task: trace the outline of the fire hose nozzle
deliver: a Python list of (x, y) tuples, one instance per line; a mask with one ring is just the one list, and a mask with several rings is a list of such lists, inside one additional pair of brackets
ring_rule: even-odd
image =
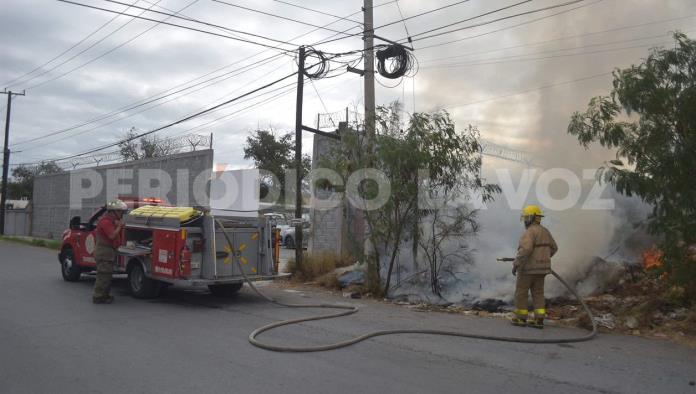
[(507, 257), (498, 257), (500, 258), (495, 259), (500, 262), (511, 262), (515, 261), (515, 258)]

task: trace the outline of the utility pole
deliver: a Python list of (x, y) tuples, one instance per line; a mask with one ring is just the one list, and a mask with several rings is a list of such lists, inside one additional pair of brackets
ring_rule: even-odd
[(364, 0), (363, 12), (364, 16), (364, 65), (365, 69), (364, 82), (365, 128), (368, 144), (368, 148), (372, 150), (375, 132), (375, 98), (374, 53), (373, 7), (373, 0)]
[(0, 192), (1, 193), (0, 202), (0, 235), (5, 235), (5, 216), (8, 187), (8, 178), (10, 154), (9, 143), (9, 130), (11, 109), (12, 95), (24, 96), (26, 92), (17, 93), (5, 90), (1, 93), (7, 95), (6, 120), (4, 139), (2, 184)]
[[(363, 8), (364, 26), (363, 38), (364, 44), (364, 91), (366, 148), (368, 155), (367, 167), (373, 166), (372, 155), (374, 151), (375, 143), (375, 83), (374, 60), (374, 34), (373, 11), (373, 0), (364, 0)], [(361, 212), (355, 220), (360, 222), (363, 229), (363, 252), (369, 262), (375, 259), (375, 255), (374, 246), (369, 235), (370, 231), (369, 227), (367, 226), (366, 213)], [(379, 276), (379, 262), (375, 260), (375, 265)]]
[(302, 199), (302, 136), (303, 126), (302, 122), (303, 100), (303, 88), (305, 73), (305, 47), (300, 45), (298, 59), (298, 73), (297, 88), (295, 144), (296, 189), (295, 216), (297, 222), (295, 228), (295, 259), (297, 268), (302, 265), (303, 247)]

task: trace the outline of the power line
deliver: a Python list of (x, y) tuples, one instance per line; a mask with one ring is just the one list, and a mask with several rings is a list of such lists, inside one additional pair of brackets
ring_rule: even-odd
[(395, 2), (398, 0), (390, 0), (373, 6), (372, 8), (375, 9)]
[(46, 159), (49, 161), (60, 161), (82, 156), (103, 150), (113, 146), (117, 146), (121, 143), (130, 141), (162, 130), (185, 122), (192, 119), (214, 111), (240, 99), (250, 95), (296, 75), (296, 73), (291, 73), (279, 79), (253, 90), (204, 110), (188, 116), (184, 118), (147, 132), (139, 134), (130, 138), (114, 143), (95, 148), (85, 152), (65, 157), (54, 159)]
[(410, 35), (404, 16), (400, 7), (399, 2), (400, 1), (396, 0), (396, 3), (395, 3), (403, 24), (407, 36), (410, 40)]
[[(564, 3), (545, 7), (499, 18), (471, 25), (459, 28), (437, 33), (413, 39), (415, 41), (427, 39), (464, 30), (482, 26), (521, 16), (528, 15), (553, 9), (579, 3), (585, 0), (575, 0)], [(434, 29), (419, 33), (414, 36), (418, 36), (458, 24), (472, 19), (470, 17), (469, 19)], [(532, 0), (526, 0), (492, 12), (497, 12), (503, 9), (506, 9), (526, 3)], [(491, 12), (480, 15), (489, 15)]]
[[(471, 52), (464, 54), (440, 58), (420, 60), (426, 62), (472, 56), (508, 50), (513, 49), (517, 49), (532, 46), (536, 46), (553, 42), (602, 34), (609, 32), (631, 29), (639, 27), (689, 18), (696, 17), (696, 14), (689, 16), (665, 20), (626, 26), (611, 29), (585, 33), (559, 37), (551, 39), (505, 47), (498, 48), (481, 51)], [(608, 45), (614, 43), (624, 42), (645, 39), (651, 37), (643, 37), (640, 38), (595, 44), (587, 45), (582, 47)], [(655, 38), (663, 36), (655, 36)]]
[[(156, 7), (165, 11), (167, 11), (174, 14), (177, 14), (182, 17), (185, 17), (192, 21), (196, 21), (196, 19), (188, 16), (180, 12), (178, 12), (169, 8), (157, 4)], [(139, 0), (148, 4), (156, 4), (149, 0)], [(219, 27), (218, 30), (227, 31), (229, 31), (229, 29), (225, 27)], [(236, 37), (235, 34), (231, 33), (229, 34)]]
[(292, 88), (284, 90), (272, 96), (243, 108), (237, 110), (229, 114), (224, 115), (202, 124), (186, 130), (184, 130), (184, 133), (194, 130), (203, 128), (219, 122), (225, 119), (229, 120), (231, 116), (237, 115), (248, 110), (252, 108), (256, 108), (271, 102), (277, 99), (295, 91), (296, 82), (292, 83), (283, 87), (284, 88), (288, 86), (293, 86)]
[[(312, 79), (310, 79), (310, 83), (314, 90), (321, 104), (324, 109), (324, 111), (328, 113), (329, 112), (321, 96)], [(331, 122), (334, 123), (334, 126), (336, 126), (335, 124), (331, 118)]]
[[(145, 10), (154, 13), (167, 16), (169, 18), (175, 18), (197, 23), (207, 26), (234, 33), (242, 34), (258, 38), (260, 38), (277, 43), (289, 45), (295, 47), (300, 45), (286, 41), (280, 40), (257, 34), (238, 30), (215, 24), (188, 17), (165, 12), (148, 9), (138, 6), (132, 6), (135, 8)], [(125, 3), (115, 0), (102, 0), (108, 2), (122, 5)]]
[(457, 25), (477, 19), (500, 12), (517, 7), (524, 4), (531, 2), (533, 0), (524, 0), (519, 2), (499, 8), (480, 14), (461, 20), (441, 26), (424, 31), (416, 34), (411, 37), (416, 37), (439, 30), (440, 30)]
[[(455, 68), (475, 66), (509, 63), (524, 61), (534, 61), (558, 58), (581, 56), (591, 54), (595, 54), (642, 48), (644, 48), (659, 44), (666, 45), (671, 44), (668, 42), (661, 42), (663, 43), (649, 44), (645, 44), (616, 48), (610, 48), (599, 50), (567, 54), (552, 55), (548, 56), (529, 58), (525, 58), (521, 56), (511, 57), (505, 57), (497, 59), (485, 59), (479, 62), (442, 64), (438, 65), (424, 66), (423, 69), (444, 68)], [(530, 55), (522, 55), (526, 57)]]
[(201, 111), (165, 125), (120, 141), (92, 149), (81, 153), (68, 156), (52, 160), (54, 161), (65, 160), (97, 152), (121, 144), (119, 143), (128, 142), (140, 138), (185, 122), (213, 111), (252, 94), (269, 87), (291, 77), (295, 77), (297, 73), (294, 72), (283, 77), (231, 99)]
[[(402, 18), (386, 24), (373, 28), (375, 30), (396, 24), (406, 20), (408, 20), (429, 14), (435, 12), (470, 1), (471, 0), (460, 0), (460, 1), (443, 6), (420, 13), (407, 18)], [(363, 34), (362, 30), (361, 32), (352, 34), (345, 36), (336, 38), (330, 37), (320, 42), (313, 44), (316, 46), (333, 42), (347, 38), (354, 37)], [(372, 7), (375, 8), (392, 3), (396, 3), (398, 0), (394, 0)], [(338, 33), (344, 34), (353, 28), (345, 30)]]
[(273, 1), (284, 4), (301, 9), (313, 12), (327, 16), (330, 16), (339, 20), (343, 20), (355, 23), (362, 26), (362, 22), (351, 19), (347, 17), (343, 17), (315, 9), (303, 6), (286, 1), (280, 0), (273, 0)]
[[(87, 122), (81, 124), (57, 131), (59, 133), (69, 131), (107, 118), (134, 108), (142, 106), (154, 101), (163, 99), (164, 98), (207, 82), (214, 79), (220, 78), (222, 76), (218, 76), (207, 80), (200, 83), (171, 93), (161, 97), (155, 98), (157, 95), (171, 91), (171, 90), (197, 80), (221, 70), (230, 66), (259, 55), (264, 51), (258, 53), (224, 67), (218, 69), (199, 77), (193, 79), (152, 96), (144, 100), (139, 101), (134, 105), (123, 107), (118, 111), (112, 112), (106, 115), (95, 118)], [(30, 140), (34, 141), (40, 139), (49, 137), (56, 134), (56, 132), (47, 134)], [(320, 29), (313, 29), (292, 39), (299, 38)], [(254, 64), (280, 56), (279, 54), (244, 67), (249, 67)], [(347, 16), (349, 17), (361, 12), (359, 11)], [(216, 83), (223, 82), (221, 81), (217, 81), (207, 86), (211, 86)], [(374, 7), (376, 7), (391, 3), (387, 2)], [(19, 142), (22, 143), (30, 142), (29, 140)], [(327, 26), (336, 22), (336, 21), (327, 24)], [(156, 106), (146, 109), (149, 110)], [(140, 111), (137, 113), (141, 113), (145, 111)], [(98, 126), (103, 128), (104, 125)], [(89, 131), (96, 129), (95, 127)]]
[[(109, 33), (73, 55), (57, 64), (21, 82), (25, 84), (42, 76), (47, 74), (69, 62), (93, 48), (127, 26), (136, 19), (132, 18), (127, 21)], [(124, 16), (129, 15), (124, 12), (128, 9), (121, 12), (117, 12), (115, 16), (111, 19), (114, 20), (120, 16)], [(15, 86), (19, 84), (19, 82), (15, 82), (10, 86)], [(163, 0), (158, 0), (155, 4), (159, 2)], [(139, 14), (140, 15), (144, 14), (144, 11)]]
[[(177, 94), (219, 79), (221, 80), (212, 83), (205, 87), (208, 87), (228, 79), (232, 77), (240, 75), (250, 70), (252, 66), (261, 66), (279, 58), (281, 55), (277, 54), (227, 72), (180, 89), (177, 88), (188, 84), (194, 81), (205, 77), (211, 74), (248, 59), (243, 59), (207, 74), (151, 96), (142, 100), (135, 102), (111, 112), (91, 119), (82, 123), (54, 131), (29, 139), (20, 141), (12, 145), (16, 146), (61, 134), (92, 124), (141, 107), (154, 102), (159, 101)], [(194, 89), (191, 93), (198, 91)], [(222, 79), (219, 78), (226, 77)], [(173, 91), (170, 90), (177, 89)]]
[[(179, 96), (159, 103), (155, 105), (121, 118), (116, 119), (76, 133), (42, 144), (36, 145), (21, 151), (24, 152), (36, 149), (68, 138), (72, 138), (104, 127), (124, 120), (163, 105), (169, 102), (177, 100), (184, 96)], [(243, 87), (255, 82), (269, 74), (266, 74), (242, 86)], [(203, 86), (188, 93), (190, 94), (203, 89), (209, 86)], [(225, 78), (226, 80), (237, 75), (233, 75)], [(214, 83), (222, 82), (221, 80)], [(275, 72), (280, 68), (276, 68)], [(239, 89), (235, 89), (237, 92)]]
[[(275, 46), (257, 42), (255, 41), (217, 33), (192, 27), (166, 22), (166, 20), (158, 20), (150, 18), (128, 14), (123, 15), (135, 18), (175, 27), (207, 34), (219, 37), (226, 38), (255, 45), (278, 50), (285, 51), (286, 49)], [(68, 0), (56, 0), (58, 1), (75, 5), (112, 13), (116, 13), (116, 11), (100, 7), (93, 6)]]
[[(281, 92), (277, 94), (245, 107), (202, 124), (188, 129), (183, 130), (181, 134), (177, 134), (176, 136), (211, 125), (224, 119), (228, 119), (232, 116), (243, 112), (249, 109), (263, 105), (275, 100), (294, 91), (295, 89), (296, 82), (294, 82), (275, 89), (270, 90), (256, 97), (257, 98), (270, 93), (290, 87), (290, 89)], [(32, 163), (21, 163), (15, 164), (12, 166), (38, 164), (44, 162), (67, 160), (79, 156), (83, 156), (92, 152), (89, 152), (64, 158), (44, 159), (35, 159), (39, 161)], [(121, 143), (136, 139), (149, 134), (160, 130), (153, 130), (153, 131), (135, 136), (131, 139), (124, 140), (99, 148), (95, 151), (106, 149), (109, 147), (116, 146)], [(224, 103), (222, 104), (207, 110), (206, 114), (216, 112), (224, 107)], [(238, 100), (239, 103), (244, 102), (249, 100)], [(234, 100), (243, 96), (238, 96)], [(245, 95), (253, 94), (250, 92)], [(344, 71), (342, 75), (347, 74)], [(296, 75), (295, 72), (292, 76)]]
[[(46, 66), (69, 52), (90, 38), (103, 29), (123, 14), (120, 14), (116, 15), (103, 24), (95, 30), (94, 30), (76, 43), (54, 57), (40, 65), (30, 71), (23, 74), (11, 80), (4, 83), (3, 85), (9, 87), (14, 86), (14, 83), (35, 72)], [(141, 0), (137, 0), (131, 4), (134, 5)], [(124, 12), (131, 8), (129, 6), (123, 10)]]
[[(69, 131), (91, 124), (148, 104), (195, 87), (205, 83), (219, 78), (228, 74), (260, 63), (281, 56), (280, 54), (269, 57), (243, 67), (212, 78), (194, 85), (186, 87), (157, 98), (156, 96), (166, 93), (212, 74), (239, 63), (257, 56), (268, 50), (265, 50), (217, 69), (198, 77), (148, 97), (142, 100), (137, 101), (119, 109), (77, 125), (75, 125), (62, 129), (28, 140), (21, 141), (12, 145), (17, 145), (38, 140)], [(316, 28), (290, 39), (291, 40), (298, 39), (321, 29)], [(389, 4), (395, 1), (390, 1), (375, 6), (374, 8)], [(347, 16), (347, 18), (356, 15), (362, 11), (357, 11)], [(210, 84), (208, 87), (228, 79), (226, 78)], [(337, 22), (337, 20), (324, 25), (328, 26)], [(184, 93), (181, 97), (188, 95)], [(284, 53), (289, 53), (289, 50)]]
[[(72, 138), (121, 121), (165, 104), (183, 97), (183, 95), (165, 101), (131, 114), (125, 117), (116, 119), (76, 133), (43, 144), (35, 145), (21, 151), (24, 152), (36, 149), (68, 138)], [(247, 69), (236, 74), (230, 75), (221, 80), (213, 82), (207, 86), (203, 86), (187, 93), (186, 95), (202, 90), (210, 86), (221, 82), (250, 70), (248, 68), (257, 63), (242, 67)], [(66, 132), (74, 129), (77, 127), (71, 127), (59, 131), (52, 134), (44, 135), (27, 140), (22, 141), (16, 144), (17, 145), (35, 141)], [(186, 89), (181, 89), (162, 97), (139, 104), (130, 108), (131, 109), (139, 107), (177, 93)], [(266, 76), (280, 69), (279, 67), (269, 73), (266, 73), (262, 76), (241, 86), (246, 86), (257, 81), (261, 78)], [(272, 61), (265, 61), (262, 65), (270, 63)], [(199, 85), (211, 80), (207, 80), (195, 85)], [(104, 119), (112, 116), (100, 117)], [(279, 55), (271, 57), (274, 58), (278, 57)], [(219, 78), (219, 76), (211, 79)]]
[(212, 0), (212, 1), (229, 6), (245, 10), (252, 12), (261, 14), (273, 17), (280, 19), (286, 20), (301, 24), (318, 28), (340, 34), (344, 34), (348, 35), (347, 33), (337, 30), (324, 27), (292, 18), (287, 17), (259, 10), (252, 8), (239, 5), (220, 0)]
[[(125, 142), (131, 141), (161, 130), (162, 128), (148, 132), (139, 134), (119, 141), (99, 148), (92, 151), (66, 157), (40, 160), (33, 162), (29, 162), (13, 164), (13, 166), (19, 166), (34, 165), (46, 162), (58, 162), (71, 159), (73, 158), (87, 155), (91, 153), (106, 149), (110, 147), (117, 146)], [(273, 96), (251, 105), (240, 109), (234, 112), (215, 119), (197, 126), (184, 130), (179, 134), (172, 137), (177, 137), (185, 134), (191, 131), (202, 128), (209, 125), (254, 107), (265, 104), (277, 98), (294, 91), (294, 87)], [(297, 83), (292, 83), (265, 93), (268, 93), (289, 87), (294, 85)], [(208, 112), (211, 113), (220, 108), (217, 108)], [(170, 128), (173, 124), (165, 126)]]
[(528, 93), (532, 92), (575, 83), (581, 82), (598, 78), (612, 75), (612, 72), (605, 72), (575, 79), (560, 82), (541, 86), (501, 95), (488, 98), (465, 103), (449, 108), (458, 108), (488, 102), (511, 97)]
[[(42, 86), (59, 79), (76, 71), (96, 61), (128, 44), (162, 24), (168, 24), (168, 22), (162, 21), (156, 21), (157, 23), (118, 45), (87, 61), (63, 73), (39, 83), (30, 86), (26, 88), (27, 90), (36, 88)], [(200, 0), (194, 0), (179, 10), (184, 10)], [(144, 17), (125, 14), (122, 15), (131, 16), (140, 19)], [(72, 3), (67, 0), (58, 0), (58, 1)]]
[[(495, 61), (507, 59), (522, 58), (526, 56), (536, 56), (551, 53), (575, 50), (596, 47), (646, 40), (652, 39), (663, 38), (668, 34), (659, 34), (661, 35), (656, 35), (640, 37), (629, 39), (620, 40), (590, 44), (566, 48), (560, 48), (532, 53), (506, 56), (494, 58), (472, 60), (473, 62), (484, 61)], [(533, 45), (536, 43), (531, 43), (526, 45), (520, 45), (511, 47), (473, 53), (430, 59), (425, 59), (420, 62), (427, 63), (472, 56), (479, 54), (500, 51), (512, 48), (520, 48), (520, 47)], [(545, 42), (557, 41), (560, 39), (556, 39), (554, 40), (548, 40)], [(644, 47), (652, 44), (646, 44), (637, 47)], [(614, 48), (618, 50), (623, 48)], [(433, 66), (425, 66), (429, 68)]]
[[(262, 101), (247, 107), (237, 110), (230, 114), (225, 115), (203, 124), (190, 129), (184, 130), (183, 133), (191, 132), (193, 130), (199, 129), (224, 120), (223, 124), (230, 120), (230, 116), (231, 117), (247, 110), (248, 109), (256, 107), (260, 105), (264, 105), (279, 98), (288, 94), (295, 91), (296, 87), (290, 89), (263, 100)], [(290, 85), (296, 85), (296, 82)], [(308, 79), (311, 81), (311, 79), (307, 78)]]
[[(413, 15), (407, 18), (403, 18), (403, 15), (401, 15), (401, 19), (385, 24), (379, 26), (374, 28), (375, 30), (389, 26), (422, 16), (426, 15), (445, 9), (461, 4), (469, 2), (471, 0), (463, 0), (453, 3), (423, 12)], [(398, 0), (393, 1), (396, 3), (398, 8)], [(400, 8), (399, 10), (400, 14), (401, 12)]]
[[(251, 97), (237, 101), (232, 105), (237, 104), (249, 101), (263, 96), (286, 88), (295, 84), (294, 82), (287, 85), (282, 86), (278, 88), (267, 91), (255, 97)], [(197, 126), (186, 130), (185, 129), (183, 133), (175, 135), (176, 136), (183, 134), (190, 130), (194, 130), (199, 127)], [(205, 114), (210, 114), (218, 111), (222, 109), (222, 107), (208, 112)], [(56, 161), (51, 159), (45, 159), (41, 161)], [(33, 164), (35, 163), (20, 163), (26, 165)], [(121, 141), (115, 144), (117, 145), (123, 141)], [(248, 108), (250, 107), (245, 107)]]
[(555, 13), (550, 14), (539, 18), (533, 19), (519, 23), (514, 25), (508, 26), (490, 31), (471, 36), (431, 45), (419, 47), (420, 50), (422, 50), (446, 45), (463, 41), (488, 35), (522, 26), (526, 25), (547, 19), (563, 14), (571, 12), (575, 10), (587, 7), (597, 4), (604, 0), (597, 0), (597, 1), (590, 3), (585, 4)]

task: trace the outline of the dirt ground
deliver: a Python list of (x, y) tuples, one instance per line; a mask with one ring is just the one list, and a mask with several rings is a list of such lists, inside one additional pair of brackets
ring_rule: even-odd
[[(614, 284), (601, 293), (583, 298), (594, 314), (600, 333), (615, 333), (675, 341), (696, 348), (696, 305), (690, 305), (684, 298), (683, 289), (669, 286), (664, 279), (646, 273), (641, 270), (628, 270)], [(547, 315), (546, 324), (550, 325), (591, 329), (591, 322), (578, 301), (566, 297), (560, 297), (547, 300)], [(416, 311), (450, 313), (489, 318), (509, 319), (511, 315), (511, 307), (502, 305), (496, 308), (484, 308), (453, 304), (448, 306), (419, 303), (414, 304), (399, 300), (380, 299), (380, 301), (411, 309)], [(275, 283), (281, 287), (301, 289), (306, 287), (321, 288), (330, 293), (349, 298), (374, 298), (359, 288), (340, 289), (327, 289), (315, 282), (300, 283), (290, 280)]]

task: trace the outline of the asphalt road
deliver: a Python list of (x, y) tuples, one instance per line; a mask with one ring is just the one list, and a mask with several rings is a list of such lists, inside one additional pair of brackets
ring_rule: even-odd
[[(252, 329), (277, 319), (302, 316), (315, 311), (279, 308), (264, 302), (245, 288), (236, 299), (218, 300), (206, 292), (172, 288), (160, 299), (146, 301), (130, 298), (123, 280), (115, 282), (115, 304), (94, 306), (90, 301), (93, 279), (85, 276), (80, 283), (63, 283), (54, 251), (0, 241), (0, 393), (82, 392), (253, 393), (397, 393), (544, 393), (549, 392), (696, 393), (690, 382), (696, 380), (696, 350), (669, 342), (616, 335), (602, 335), (594, 341), (569, 345), (528, 345), (427, 336), (405, 335), (377, 338), (346, 349), (322, 353), (300, 354), (275, 353), (257, 349), (246, 341)], [(361, 304), (362, 312), (349, 317), (282, 328), (262, 337), (272, 342), (299, 345), (321, 344), (373, 330), (399, 327), (451, 329), (490, 334), (556, 337), (578, 334), (577, 330), (550, 328), (540, 331), (513, 327), (503, 320), (424, 312), (366, 300), (339, 300)], [(273, 296), (295, 301), (339, 301), (337, 297), (318, 291), (291, 292), (268, 284), (262, 288)]]

